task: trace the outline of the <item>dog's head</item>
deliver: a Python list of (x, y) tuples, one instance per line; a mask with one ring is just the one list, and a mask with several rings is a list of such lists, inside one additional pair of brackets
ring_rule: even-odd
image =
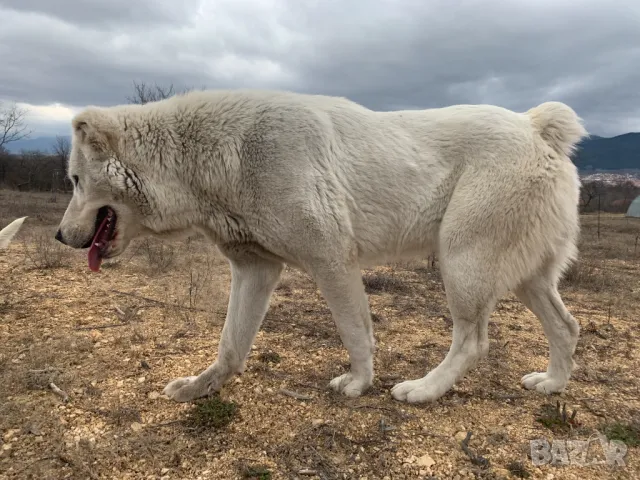
[(146, 232), (142, 222), (151, 210), (142, 177), (123, 162), (127, 154), (124, 127), (119, 123), (115, 114), (111, 110), (92, 107), (83, 111), (72, 120), (72, 146), (69, 159), (68, 175), (73, 184), (73, 195), (56, 234), (57, 240), (73, 248), (88, 248), (89, 267), (95, 271), (99, 269), (102, 259), (118, 256), (124, 251), (132, 239)]

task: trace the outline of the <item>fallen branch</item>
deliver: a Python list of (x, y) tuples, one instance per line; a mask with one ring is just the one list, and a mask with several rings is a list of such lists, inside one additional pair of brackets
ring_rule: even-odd
[(284, 373), (276, 371), (270, 371), (269, 373), (275, 377), (288, 380), (299, 386), (308, 388), (320, 391), (324, 390), (324, 388), (318, 386), (310, 383), (301, 382), (297, 381), (291, 379), (290, 376)]
[(306, 475), (310, 476), (317, 475), (318, 472), (316, 470), (310, 469), (305, 468), (298, 471), (298, 474), (301, 475)]
[(53, 367), (47, 367), (43, 369), (35, 369), (29, 370), (29, 373), (34, 374), (39, 374), (55, 372), (60, 373), (61, 371), (60, 369)]
[(168, 421), (156, 424), (152, 424), (148, 426), (153, 428), (153, 427), (157, 428), (182, 423), (185, 421), (181, 420), (171, 420), (173, 421)]
[(361, 405), (357, 406), (349, 407), (353, 410), (360, 409), (368, 409), (384, 411), (388, 412), (399, 417), (407, 419), (412, 418), (416, 418), (415, 415), (405, 413), (395, 409), (388, 407), (369, 405)]
[(204, 309), (193, 307), (189, 307), (178, 305), (168, 303), (131, 293), (127, 292), (123, 292), (118, 290), (112, 289), (111, 292), (121, 295), (131, 297), (151, 303), (157, 305), (170, 308), (174, 308), (183, 310), (204, 312), (209, 314), (209, 311)]
[(469, 441), (472, 435), (472, 431), (468, 431), (464, 440), (461, 441), (461, 447), (464, 452), (470, 459), (473, 464), (482, 467), (488, 467), (489, 463), (488, 459), (480, 455), (477, 455), (470, 450), (468, 446)]
[(279, 391), (281, 394), (289, 396), (299, 400), (313, 400), (313, 397), (285, 389), (280, 389)]
[(77, 327), (74, 329), (78, 331), (89, 330), (98, 330), (112, 328), (120, 327), (130, 325), (127, 323), (117, 323), (119, 324), (113, 324), (99, 325), (89, 326)]
[(57, 395), (61, 397), (63, 402), (67, 402), (69, 398), (67, 393), (62, 390), (58, 387), (52, 382), (49, 385), (50, 389)]
[(521, 399), (525, 397), (525, 395), (519, 394), (499, 394), (493, 393), (490, 395), (492, 399), (497, 400), (509, 400), (513, 401), (519, 399)]

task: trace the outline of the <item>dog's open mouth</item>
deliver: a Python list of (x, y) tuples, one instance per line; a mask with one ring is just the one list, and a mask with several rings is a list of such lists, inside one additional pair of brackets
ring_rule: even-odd
[(93, 271), (99, 271), (102, 261), (108, 253), (111, 246), (117, 235), (116, 228), (117, 217), (115, 212), (112, 208), (105, 206), (98, 211), (96, 218), (96, 227), (95, 234), (88, 251), (88, 262), (89, 268)]

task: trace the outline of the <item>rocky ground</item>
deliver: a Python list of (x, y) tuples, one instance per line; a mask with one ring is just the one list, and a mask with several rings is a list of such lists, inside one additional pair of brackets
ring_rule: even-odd
[[(174, 377), (197, 374), (214, 360), (225, 314), (230, 278), (226, 260), (200, 239), (171, 243), (139, 241), (121, 258), (105, 265), (100, 273), (89, 272), (83, 252), (72, 251), (50, 241), (68, 200), (60, 196), (0, 192), (0, 226), (23, 214), (31, 215), (15, 243), (0, 255), (0, 473), (1, 479), (294, 479), (419, 479), (514, 478), (565, 479), (639, 478), (640, 370), (638, 315), (640, 308), (640, 223), (615, 215), (600, 218), (600, 239), (595, 216), (583, 217), (582, 259), (563, 282), (561, 294), (583, 329), (576, 356), (578, 367), (565, 394), (546, 397), (519, 387), (521, 375), (546, 368), (548, 347), (538, 320), (512, 296), (503, 298), (490, 320), (490, 356), (435, 404), (412, 406), (393, 401), (388, 390), (399, 381), (422, 376), (440, 362), (450, 346), (452, 325), (437, 264), (426, 261), (380, 267), (363, 273), (373, 312), (378, 349), (375, 360), (377, 378), (372, 389), (358, 399), (347, 399), (327, 389), (328, 380), (348, 369), (348, 361), (325, 302), (307, 275), (288, 269), (276, 293), (243, 375), (233, 380), (214, 398), (192, 404), (176, 404), (160, 395), (165, 384)], [(554, 440), (556, 466), (531, 460), (531, 440)], [(607, 466), (600, 441), (622, 441), (627, 449), (623, 466)], [(590, 440), (584, 467), (574, 449), (580, 444), (567, 440)]]

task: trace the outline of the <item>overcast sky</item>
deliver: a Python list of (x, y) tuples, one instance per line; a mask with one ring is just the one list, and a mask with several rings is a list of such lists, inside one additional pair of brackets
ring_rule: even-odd
[(640, 130), (640, 2), (634, 0), (173, 0), (0, 0), (0, 100), (20, 102), (31, 109), (30, 122), (36, 134), (68, 133), (71, 114), (87, 104), (108, 105), (126, 102), (135, 80), (179, 87), (246, 87), (275, 88), (346, 96), (375, 110), (436, 107), (459, 103), (490, 103), (521, 111), (548, 99), (568, 102), (586, 121), (590, 133), (608, 135)]

